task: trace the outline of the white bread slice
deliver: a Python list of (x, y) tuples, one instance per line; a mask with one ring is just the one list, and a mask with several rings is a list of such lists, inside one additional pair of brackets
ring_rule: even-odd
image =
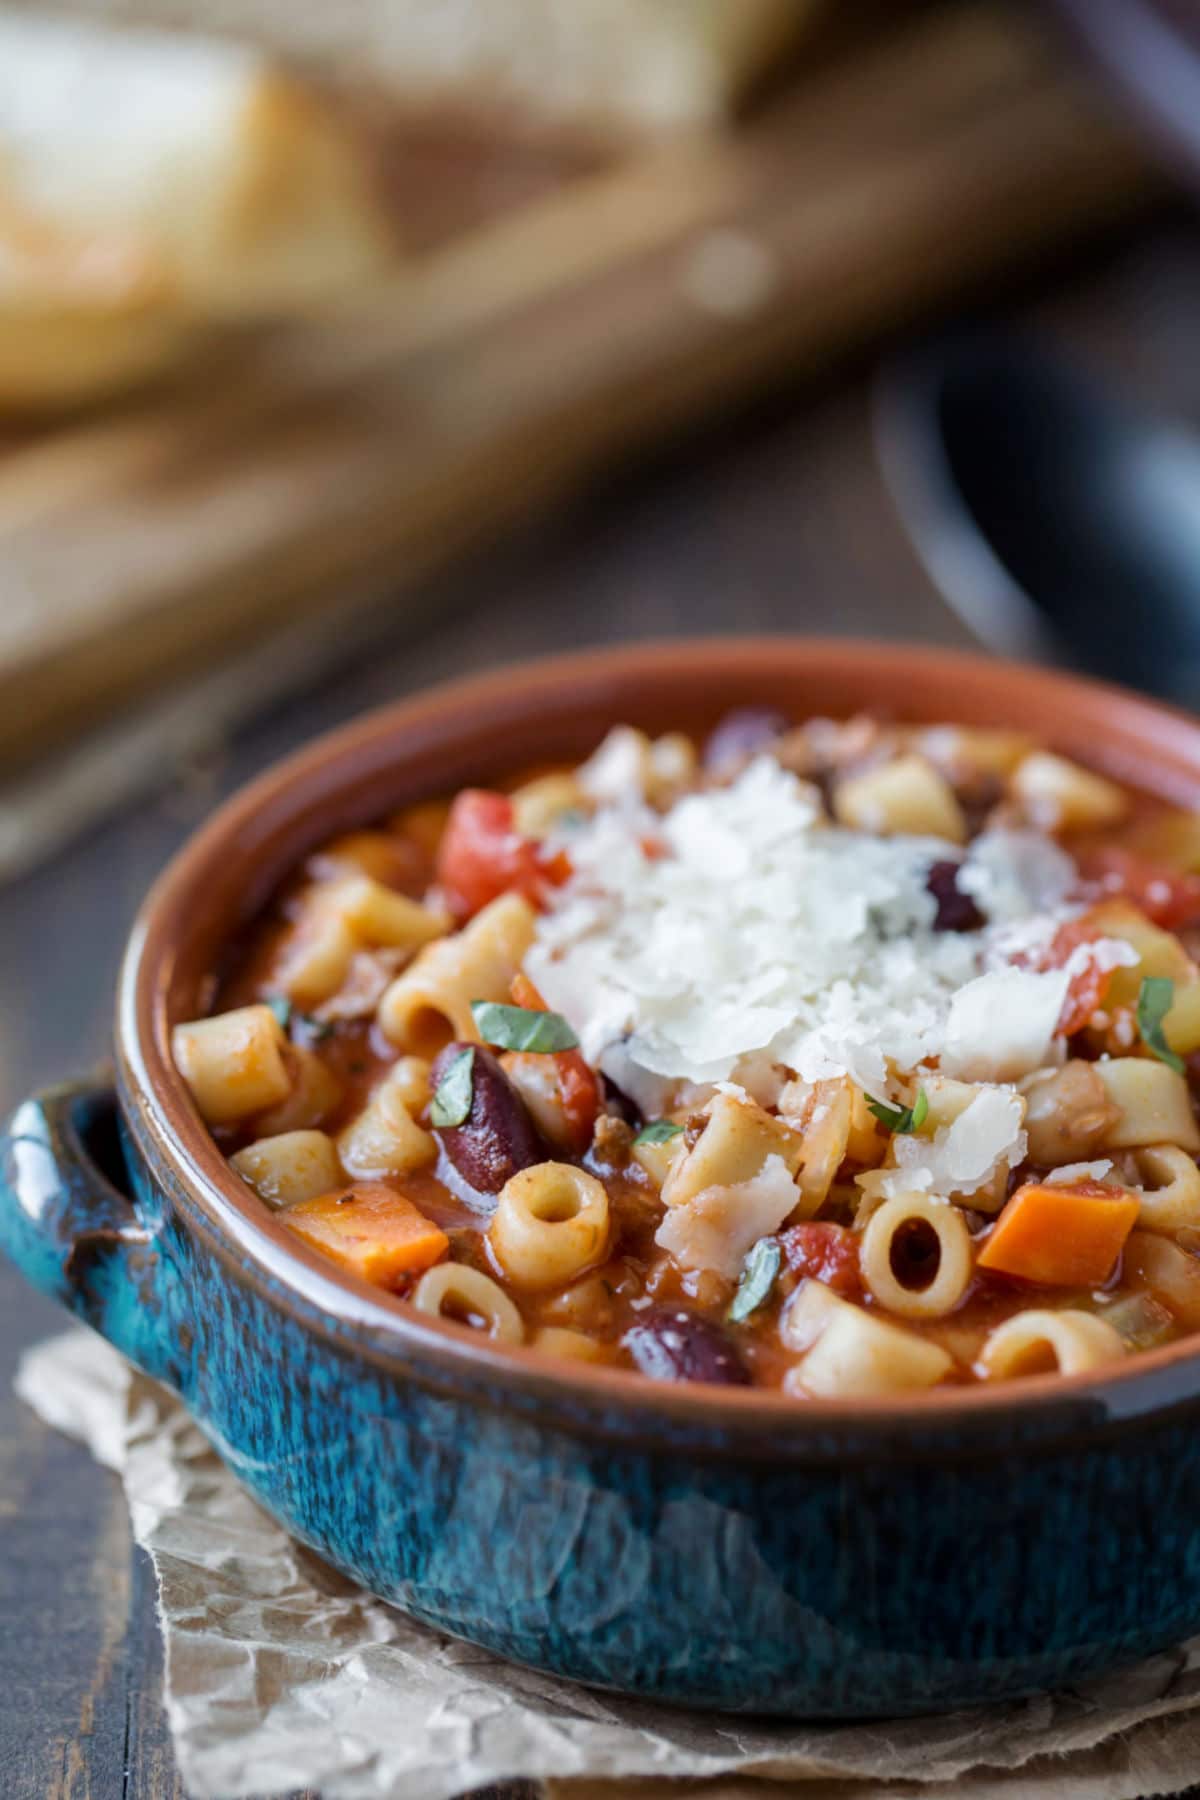
[(741, 94), (808, 26), (823, 0), (55, 0), (71, 10), (241, 37), (316, 63), (322, 69), (379, 83), (404, 102), (465, 104), (488, 112), (518, 109), (526, 114), (608, 127), (670, 128), (708, 123), (727, 115)]
[(0, 324), (8, 311), (29, 320), (97, 311), (97, 345), (109, 328), (116, 343), (123, 311), (178, 320), (259, 316), (301, 311), (366, 282), (394, 259), (389, 223), (368, 179), (368, 161), (329, 105), (250, 48), (0, 10)]

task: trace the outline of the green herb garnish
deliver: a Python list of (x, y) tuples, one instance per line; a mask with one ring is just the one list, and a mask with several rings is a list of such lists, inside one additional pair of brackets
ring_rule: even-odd
[(452, 1060), (440, 1082), (431, 1102), (430, 1117), (433, 1126), (443, 1128), (461, 1125), (468, 1117), (473, 1101), (473, 1083), (474, 1047), (467, 1047)]
[(300, 1012), (293, 1010), (291, 1016), (292, 1024), (300, 1029), (301, 1034), (315, 1043), (321, 1043), (334, 1034), (335, 1027), (332, 1021), (320, 1019), (311, 1014)]
[(918, 1089), (916, 1101), (912, 1107), (892, 1107), (881, 1101), (867, 1098), (867, 1107), (876, 1119), (896, 1135), (911, 1134), (919, 1129), (928, 1116), (928, 1097), (923, 1087)]
[(1163, 977), (1145, 977), (1141, 983), (1137, 1000), (1136, 1021), (1142, 1041), (1151, 1054), (1179, 1074), (1185, 1074), (1184, 1061), (1168, 1046), (1163, 1029), (1163, 1022), (1170, 1011), (1174, 1000), (1174, 981)]
[(736, 1293), (728, 1312), (729, 1321), (736, 1323), (743, 1322), (765, 1302), (777, 1278), (782, 1262), (782, 1251), (778, 1240), (765, 1236), (756, 1242), (744, 1259)]
[(473, 1017), (484, 1043), (502, 1048), (535, 1053), (553, 1053), (578, 1048), (578, 1039), (567, 1021), (558, 1013), (525, 1008), (508, 1004), (475, 1001), (471, 1004)]
[(643, 1127), (632, 1140), (635, 1145), (650, 1145), (668, 1142), (683, 1132), (684, 1127), (668, 1119), (663, 1118), (652, 1122)]
[(275, 995), (268, 998), (266, 1002), (283, 1031), (288, 1032), (290, 1027), (294, 1027), (303, 1035), (315, 1042), (320, 1042), (332, 1035), (334, 1028), (332, 1022), (316, 1018), (295, 1008), (291, 1000), (283, 995)]

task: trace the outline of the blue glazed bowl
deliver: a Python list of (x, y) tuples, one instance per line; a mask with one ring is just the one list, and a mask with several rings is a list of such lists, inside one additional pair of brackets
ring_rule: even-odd
[(168, 1059), (169, 1026), (198, 1012), (221, 949), (311, 844), (407, 801), (539, 756), (580, 755), (613, 720), (698, 730), (731, 705), (759, 702), (802, 714), (870, 709), (909, 719), (1014, 725), (1184, 803), (1200, 804), (1200, 726), (1118, 690), (975, 658), (875, 645), (776, 639), (641, 647), (542, 664), (441, 690), (368, 719), (304, 752), (230, 802), (166, 872), (135, 927), (123, 969), (116, 1029), (117, 1078), (59, 1088), (21, 1106), (0, 1143), (0, 1243), (32, 1279), (180, 1394), (233, 1471), (279, 1521), (338, 1568), (417, 1618), (519, 1660), (581, 1681), (706, 1709), (840, 1718), (937, 1710), (1062, 1684), (1200, 1630), (1200, 1357), (1189, 1342), (1144, 1355), (1102, 1379), (1048, 1377), (879, 1403), (797, 1403), (770, 1391), (661, 1386), (620, 1370), (545, 1362), (529, 1351), (500, 1349), (341, 1275), (287, 1234), (225, 1167)]

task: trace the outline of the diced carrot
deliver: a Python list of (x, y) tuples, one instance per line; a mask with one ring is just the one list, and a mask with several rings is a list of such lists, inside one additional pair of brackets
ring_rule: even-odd
[(383, 1183), (365, 1182), (300, 1202), (284, 1210), (279, 1217), (300, 1238), (361, 1279), (383, 1287), (392, 1287), (402, 1276), (421, 1273), (444, 1257), (450, 1245), (446, 1234), (411, 1201)]
[(541, 1011), (549, 1010), (544, 999), (536, 986), (523, 971), (519, 971), (513, 976), (510, 986), (511, 999), (513, 1004), (526, 1010)]
[(1098, 1286), (1109, 1278), (1140, 1210), (1137, 1197), (1119, 1188), (1106, 1187), (1096, 1182), (1082, 1181), (1071, 1186), (1033, 1183), (1023, 1186), (1009, 1199), (978, 1258), (978, 1267), (1051, 1286)]
[(544, 887), (560, 887), (570, 880), (574, 872), (574, 866), (567, 851), (560, 849), (552, 855), (540, 854), (540, 868)]
[[(572, 1148), (579, 1154), (586, 1150), (591, 1141), (600, 1100), (600, 1091), (598, 1077), (577, 1049), (552, 1053), (557, 1072), (561, 1110), (569, 1130)], [(534, 983), (519, 970), (511, 982), (510, 991), (513, 1004), (529, 1010), (547, 1011), (546, 1003)]]

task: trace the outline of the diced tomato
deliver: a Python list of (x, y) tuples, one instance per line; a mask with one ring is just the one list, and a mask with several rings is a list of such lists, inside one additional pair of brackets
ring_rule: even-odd
[(600, 1093), (598, 1079), (578, 1050), (558, 1052), (555, 1058), (558, 1068), (564, 1114), (570, 1124), (574, 1148), (581, 1154), (591, 1142), (599, 1106)]
[(847, 1227), (827, 1221), (809, 1221), (794, 1226), (782, 1232), (780, 1240), (788, 1266), (797, 1276), (819, 1280), (845, 1298), (861, 1299), (863, 1290), (857, 1237)]
[(545, 860), (537, 842), (516, 832), (512, 802), (507, 796), (486, 790), (470, 789), (459, 792), (453, 803), (437, 853), (436, 876), (453, 914), (468, 919), (505, 892), (520, 892), (534, 905), (540, 904), (547, 886), (557, 885), (570, 876), (570, 862), (562, 852)]
[[(1094, 961), (1088, 960), (1082, 968), (1072, 975), (1056, 1027), (1058, 1032), (1068, 1036), (1083, 1029), (1093, 1014), (1103, 1005), (1113, 971), (1100, 968)], [(1060, 926), (1052, 943), (1045, 965), (1049, 969), (1062, 968), (1081, 945), (1098, 941), (1104, 934), (1100, 927), (1085, 914)]]
[(1089, 853), (1081, 859), (1082, 871), (1086, 878), (1098, 883), (1106, 895), (1118, 895), (1128, 898), (1156, 925), (1173, 930), (1200, 923), (1200, 876), (1181, 872), (1120, 847), (1106, 847)]
[[(559, 1094), (563, 1115), (569, 1127), (572, 1147), (581, 1155), (591, 1142), (600, 1101), (599, 1079), (577, 1049), (552, 1053), (558, 1078)], [(520, 970), (511, 981), (510, 993), (514, 1004), (530, 1010), (544, 1011), (549, 1010), (536, 985)]]
[(565, 884), (570, 878), (573, 872), (573, 866), (567, 851), (559, 850), (551, 856), (546, 856), (539, 851), (539, 867), (543, 884), (556, 887)]

